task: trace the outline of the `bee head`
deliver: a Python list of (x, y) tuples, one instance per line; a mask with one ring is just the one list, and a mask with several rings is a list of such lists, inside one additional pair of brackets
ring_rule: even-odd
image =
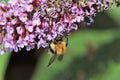
[(56, 44), (61, 41), (63, 41), (62, 36), (57, 36), (54, 41), (54, 44)]

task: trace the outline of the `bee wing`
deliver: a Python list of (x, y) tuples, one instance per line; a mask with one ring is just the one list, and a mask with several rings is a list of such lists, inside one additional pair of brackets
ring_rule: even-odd
[(60, 62), (63, 58), (63, 54), (59, 56), (58, 55), (58, 59)]
[(55, 59), (57, 55), (55, 53), (50, 59), (49, 64), (48, 62), (48, 67), (52, 64)]

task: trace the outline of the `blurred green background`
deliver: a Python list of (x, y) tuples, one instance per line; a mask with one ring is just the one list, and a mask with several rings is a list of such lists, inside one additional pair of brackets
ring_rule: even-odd
[[(120, 26), (120, 6), (119, 8), (114, 5), (113, 10), (104, 11), (104, 12), (97, 14), (97, 16), (93, 19), (95, 19), (94, 23), (90, 26), (84, 26), (86, 27), (81, 26), (79, 30), (71, 32), (70, 36), (69, 37), (69, 42), (67, 50), (62, 61), (59, 61), (56, 59), (53, 64), (49, 67), (47, 67), (50, 57), (51, 56), (46, 53), (49, 53), (45, 50), (43, 54), (41, 53), (37, 53), (37, 55), (42, 54), (40, 57), (36, 57), (38, 61), (36, 64), (35, 69), (32, 76), (30, 76), (31, 78), (31, 80), (120, 80), (120, 75), (119, 77), (120, 71)], [(3, 55), (0, 55), (0, 80), (4, 80), (4, 78), (6, 73), (6, 71), (8, 68), (8, 64), (9, 64), (11, 60), (10, 58), (12, 54), (13, 53), (7, 53)], [(15, 80), (13, 77), (16, 76), (17, 75), (13, 71), (12, 73), (12, 74), (15, 75), (10, 78), (5, 80)], [(15, 70), (18, 71), (19, 74), (19, 71), (20, 70)], [(20, 80), (21, 79), (16, 79), (18, 80)], [(27, 69), (27, 67), (24, 68)], [(22, 73), (20, 74), (21, 76), (22, 74)], [(20, 53), (15, 53), (18, 54)]]

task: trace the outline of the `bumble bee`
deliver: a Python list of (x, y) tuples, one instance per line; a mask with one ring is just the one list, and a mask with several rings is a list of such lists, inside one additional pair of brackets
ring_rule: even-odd
[(48, 62), (48, 66), (50, 66), (52, 64), (58, 54), (58, 60), (62, 60), (63, 59), (63, 55), (65, 52), (66, 48), (68, 44), (68, 37), (66, 37), (66, 42), (64, 41), (63, 40), (62, 36), (57, 37), (54, 41), (52, 41), (49, 45), (49, 49), (50, 53), (52, 56), (50, 59), (49, 64)]
[(57, 10), (54, 9), (56, 8), (47, 8), (46, 11), (48, 16), (56, 19), (58, 16)]

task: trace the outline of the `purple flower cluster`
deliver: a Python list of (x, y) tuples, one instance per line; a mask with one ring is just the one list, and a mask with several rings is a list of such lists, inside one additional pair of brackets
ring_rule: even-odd
[(44, 48), (48, 46), (48, 41), (50, 41), (54, 40), (57, 36), (58, 35), (64, 36), (64, 32), (65, 33), (69, 34), (71, 30), (77, 30), (78, 28), (78, 23), (85, 22), (88, 24), (92, 23), (93, 22), (93, 18), (96, 14), (97, 13), (103, 10), (110, 8), (112, 4), (111, 0), (92, 0), (84, 1), (78, 0), (9, 0), (7, 5), (5, 2), (0, 2), (0, 43), (2, 46), (1, 50), (0, 51), (1, 54), (5, 53), (7, 50), (11, 52), (12, 51), (18, 52), (20, 50), (25, 47), (27, 51), (28, 51), (35, 48), (36, 46), (39, 50), (40, 46)]

